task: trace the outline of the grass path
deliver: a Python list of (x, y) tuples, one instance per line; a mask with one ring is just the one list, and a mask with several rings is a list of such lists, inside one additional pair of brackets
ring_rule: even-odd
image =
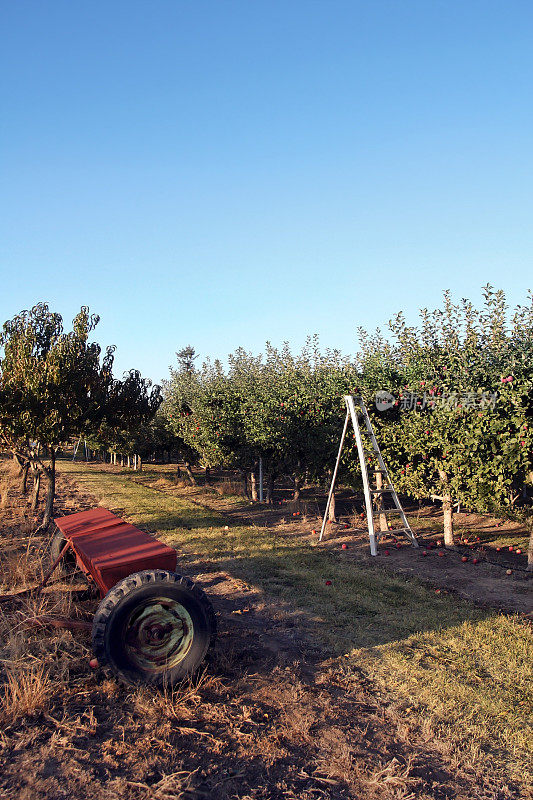
[(160, 538), (178, 549), (185, 565), (199, 558), (257, 587), (274, 600), (286, 601), (309, 615), (324, 646), (324, 658), (332, 657), (348, 684), (350, 675), (364, 673), (385, 691), (389, 699), (405, 710), (407, 724), (422, 725), (430, 719), (436, 736), (450, 743), (451, 752), (474, 767), (488, 758), (497, 771), (526, 788), (533, 780), (529, 766), (533, 743), (531, 710), (533, 706), (533, 649), (530, 629), (518, 619), (481, 610), (451, 595), (437, 594), (415, 580), (395, 576), (376, 565), (362, 567), (336, 553), (309, 546), (307, 542), (286, 538), (266, 527), (244, 526), (225, 528), (227, 519), (186, 499), (135, 483), (127, 473), (113, 473), (92, 465), (61, 462), (59, 470), (98, 498), (99, 502), (143, 527), (156, 532)]

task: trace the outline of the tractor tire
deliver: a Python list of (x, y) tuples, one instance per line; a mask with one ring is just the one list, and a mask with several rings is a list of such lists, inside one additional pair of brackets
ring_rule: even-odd
[[(50, 544), (50, 566), (56, 561), (67, 542), (63, 533), (54, 525), (55, 529)], [(77, 568), (76, 558), (72, 549), (69, 549), (56, 568), (57, 572), (65, 576), (73, 575)]]
[(147, 683), (160, 687), (171, 686), (197, 669), (204, 659), (216, 633), (216, 622), (211, 604), (204, 592), (189, 579), (165, 570), (145, 570), (130, 575), (118, 582), (102, 599), (94, 617), (92, 635), (94, 653), (99, 664), (110, 669), (118, 679), (129, 684)]

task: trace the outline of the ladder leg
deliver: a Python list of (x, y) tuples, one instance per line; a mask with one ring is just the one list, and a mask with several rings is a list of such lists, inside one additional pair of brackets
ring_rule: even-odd
[[(365, 423), (365, 428), (371, 443), (372, 449), (378, 461), (381, 472), (378, 476), (384, 475), (388, 484), (388, 491), (390, 491), (391, 498), (401, 518), (403, 527), (402, 531), (410, 541), (414, 547), (419, 547), (416, 537), (409, 524), (404, 511), (400, 503), (382, 456), (373, 428), (370, 418), (362, 397), (358, 397), (357, 402), (361, 410), (362, 416)], [(357, 420), (354, 398), (350, 396), (344, 397), (348, 407), (353, 407), (354, 427)], [(363, 464), (365, 464), (363, 445), (361, 443), (360, 456), (361, 468), (364, 474)], [(382, 478), (377, 484), (377, 488), (382, 488)], [(376, 540), (380, 537), (376, 535), (372, 525), (372, 532)], [(380, 516), (380, 527), (383, 533), (383, 527), (381, 518), (384, 514)], [(381, 508), (383, 509), (382, 495), (378, 495), (381, 499)], [(371, 553), (372, 551), (372, 535), (371, 537)], [(365, 485), (365, 479), (363, 474), (363, 482)], [(388, 523), (385, 528), (389, 530)], [(370, 535), (371, 529), (369, 524), (369, 533)]]
[(371, 556), (378, 556), (377, 541), (374, 526), (372, 501), (365, 458), (363, 443), (361, 438), (361, 434), (353, 396), (345, 396), (348, 412), (351, 417), (354, 430), (359, 457), (363, 483), (367, 520), (369, 535)]
[(336, 462), (333, 474), (330, 488), (327, 502), (321, 527), (319, 538), (319, 542), (322, 541), (332, 497), (334, 491), (338, 468), (340, 461), (343, 446), (347, 430), (349, 418), (349, 412), (347, 412), (341, 438)]

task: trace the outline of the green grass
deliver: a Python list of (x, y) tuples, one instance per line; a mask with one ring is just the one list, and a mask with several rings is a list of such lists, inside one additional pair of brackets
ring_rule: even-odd
[[(533, 743), (531, 719), (526, 716), (533, 706), (533, 650), (530, 629), (516, 619), (481, 610), (451, 595), (437, 594), (414, 579), (398, 578), (376, 565), (362, 566), (340, 553), (310, 546), (306, 541), (283, 536), (264, 527), (240, 526), (224, 530), (227, 519), (186, 499), (135, 483), (130, 474), (105, 472), (96, 465), (84, 465), (62, 462), (58, 468), (113, 510), (145, 528), (158, 532), (160, 538), (178, 549), (184, 570), (198, 556), (207, 561), (214, 570), (222, 569), (310, 616), (315, 634), (323, 642), (324, 658), (334, 657), (346, 680), (363, 671), (399, 705), (407, 706), (419, 725), (430, 719), (436, 736), (450, 742), (453, 752), (475, 759), (484, 752), (503, 774), (525, 785), (533, 777), (527, 766)], [(146, 471), (141, 480), (157, 476), (157, 472)]]

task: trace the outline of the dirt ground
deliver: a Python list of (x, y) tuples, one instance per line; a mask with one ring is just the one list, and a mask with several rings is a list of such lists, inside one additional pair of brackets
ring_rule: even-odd
[[(21, 601), (0, 604), (3, 642), (2, 668), (21, 682), (30, 662), (33, 677), (40, 675), (45, 699), (26, 709), (5, 692), (0, 744), (1, 755), (0, 796), (6, 800), (114, 799), (195, 800), (306, 800), (352, 798), (408, 800), (412, 798), (503, 800), (527, 796), (486, 768), (458, 763), (429, 721), (421, 725), (409, 717), (408, 709), (364, 679), (345, 672), (338, 660), (325, 661), (307, 615), (266, 597), (224, 571), (209, 571), (204, 561), (190, 562), (187, 570), (211, 595), (219, 622), (218, 642), (203, 673), (175, 691), (161, 694), (145, 689), (122, 687), (89, 667), (90, 641), (86, 633), (40, 630), (27, 626), (36, 609)], [(496, 607), (525, 610), (524, 590), (528, 582), (515, 574), (505, 583), (498, 568), (486, 563), (471, 565), (472, 580), (455, 552), (440, 558), (433, 549), (428, 557), (406, 547), (390, 549), (390, 569), (415, 573), (440, 589), (459, 592), (480, 603), (494, 600)], [(0, 512), (0, 532), (3, 592), (32, 584), (43, 571), (36, 564), (44, 543), (32, 535), (32, 518), (22, 512), (12, 491)], [(284, 535), (308, 533), (314, 517), (294, 518), (291, 511), (254, 511), (192, 486), (188, 498), (227, 513), (228, 524), (242, 524), (246, 519), (284, 527)], [(94, 499), (60, 476), (58, 483), (58, 514), (70, 513), (97, 505)], [(339, 528), (338, 535), (327, 540), (324, 547), (348, 546), (342, 557), (365, 559), (367, 546), (362, 530)], [(83, 587), (62, 582), (54, 585), (42, 602), (40, 611), (65, 607), (64, 597)], [(89, 619), (96, 602), (89, 597), (74, 605), (80, 617)], [(479, 590), (480, 576), (487, 583)], [(173, 491), (163, 483), (161, 491)]]

